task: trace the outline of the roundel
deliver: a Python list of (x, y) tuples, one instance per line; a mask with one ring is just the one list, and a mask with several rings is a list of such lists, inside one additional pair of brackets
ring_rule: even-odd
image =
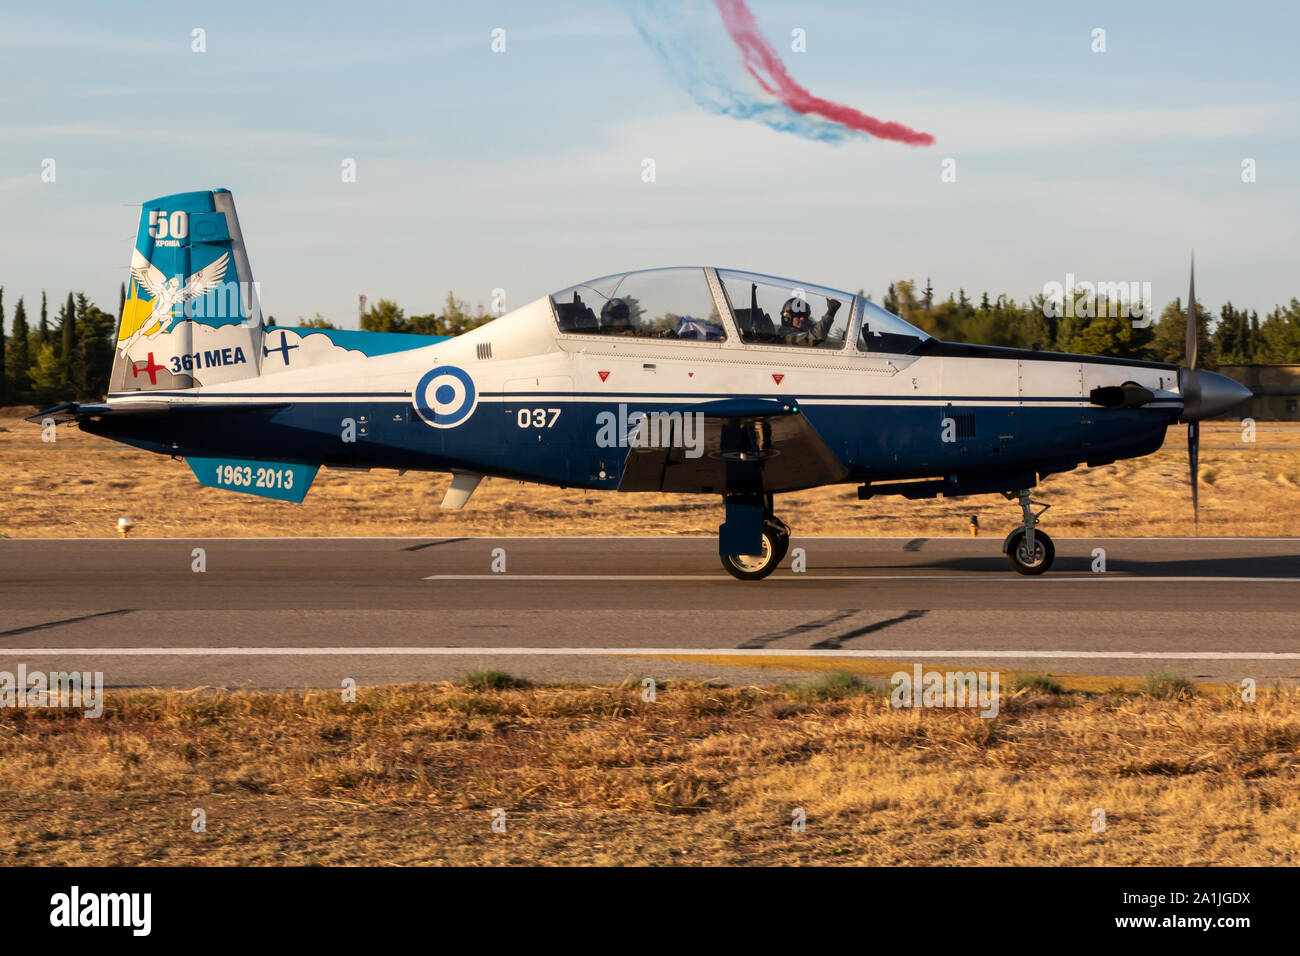
[(439, 428), (455, 427), (469, 417), (476, 407), (477, 397), (475, 386), (468, 373), (456, 366), (446, 365), (437, 367), (424, 374), (417, 384), (413, 397), (413, 402), (419, 416), (429, 425)]

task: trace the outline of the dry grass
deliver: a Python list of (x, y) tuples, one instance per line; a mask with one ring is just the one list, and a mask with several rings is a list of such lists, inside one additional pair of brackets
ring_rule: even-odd
[[(1268, 689), (1249, 705), (1227, 691), (1184, 699), (1040, 693), (1030, 683), (1004, 695), (1002, 715), (988, 722), (967, 711), (893, 711), (884, 695), (834, 677), (814, 688), (719, 688), (688, 682), (659, 686), (657, 702), (645, 703), (635, 680), (618, 687), (543, 686), (484, 691), (446, 684), (362, 689), (358, 703), (343, 703), (338, 693), (117, 692), (99, 721), (45, 709), (0, 711), (0, 861), (9, 864), (531, 863), (1212, 864), (1300, 864), (1300, 691)], [(189, 827), (194, 807), (207, 811), (205, 834)], [(806, 811), (807, 832), (791, 832), (793, 809)], [(506, 833), (490, 830), (495, 808), (505, 810)], [(1104, 834), (1090, 828), (1098, 806), (1107, 814)]]
[[(283, 536), (417, 536), (714, 534), (723, 516), (717, 496), (618, 495), (538, 487), (500, 480), (487, 480), (463, 512), (443, 512), (439, 507), (449, 477), (424, 473), (321, 471), (304, 504), (296, 505), (200, 487), (186, 464), (61, 427), (54, 444), (42, 444), (39, 428), (12, 416), (0, 419), (0, 458), (5, 464), (4, 508), (0, 512), (0, 535), (15, 537), (113, 536), (118, 516), (131, 514), (141, 537)], [(1037, 493), (1053, 505), (1044, 527), (1056, 536), (1179, 535), (1192, 533), (1184, 431), (1174, 427), (1164, 448), (1154, 456), (1048, 478)], [(1254, 444), (1242, 443), (1239, 426), (1218, 423), (1202, 429), (1201, 535), (1300, 535), (1300, 425), (1263, 423)], [(921, 536), (967, 535), (970, 515), (979, 515), (987, 533), (999, 537), (1018, 520), (1018, 509), (998, 496), (912, 502), (892, 497), (859, 502), (851, 484), (781, 496), (778, 511), (798, 535)]]

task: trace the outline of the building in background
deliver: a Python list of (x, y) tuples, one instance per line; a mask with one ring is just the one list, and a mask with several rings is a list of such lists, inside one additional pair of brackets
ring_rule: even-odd
[(1255, 394), (1251, 400), (1236, 409), (1227, 417), (1236, 420), (1247, 417), (1260, 421), (1300, 421), (1300, 364), (1280, 364), (1276, 365), (1226, 365), (1217, 367), (1217, 371), (1251, 388)]

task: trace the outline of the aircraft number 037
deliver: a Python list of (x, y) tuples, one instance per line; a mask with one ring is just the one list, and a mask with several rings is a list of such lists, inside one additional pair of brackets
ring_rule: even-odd
[(560, 415), (562, 409), (556, 408), (520, 408), (517, 414), (517, 424), (519, 428), (550, 428), (554, 426)]
[(257, 467), (222, 464), (216, 467), (216, 483), (221, 486), (293, 489), (294, 470), (287, 468), (283, 469), (271, 467)]

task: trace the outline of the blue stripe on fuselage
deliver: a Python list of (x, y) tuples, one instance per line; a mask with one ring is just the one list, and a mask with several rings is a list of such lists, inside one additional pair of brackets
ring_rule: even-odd
[[(367, 395), (326, 401), (288, 402), (280, 407), (162, 415), (110, 415), (81, 423), (83, 430), (160, 453), (179, 456), (230, 457), (315, 464), (439, 471), (464, 469), (535, 482), (597, 488), (617, 487), (627, 449), (597, 447), (598, 414), (682, 410), (683, 400), (714, 396), (673, 395), (666, 401), (645, 396), (579, 402), (523, 392), (517, 401), (481, 401), (468, 419), (455, 428), (431, 428), (416, 415), (408, 397), (394, 400)], [(1161, 446), (1167, 425), (1177, 417), (1178, 408), (1104, 409), (1089, 405), (1029, 406), (1003, 400), (1001, 405), (974, 405), (969, 397), (938, 405), (939, 399), (896, 400), (896, 404), (835, 404), (820, 396), (817, 404), (801, 404), (802, 411), (833, 453), (849, 467), (848, 481), (873, 481), (1010, 470), (1062, 471), (1080, 462), (1100, 462), (1149, 454)], [(943, 419), (954, 413), (968, 415), (950, 443), (943, 441)], [(286, 399), (291, 393), (228, 394), (232, 396)], [(345, 441), (345, 420), (351, 420), (354, 441)]]

